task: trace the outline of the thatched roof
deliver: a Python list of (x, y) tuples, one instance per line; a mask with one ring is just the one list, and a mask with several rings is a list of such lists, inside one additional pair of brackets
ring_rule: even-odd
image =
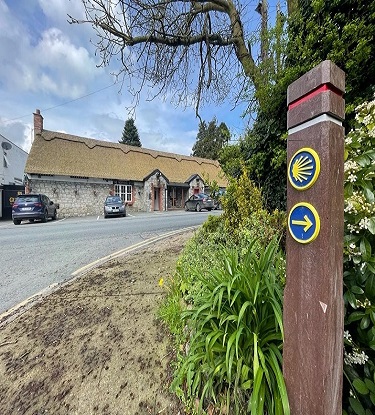
[(116, 143), (80, 137), (62, 133), (43, 130), (40, 134), (36, 134), (26, 163), (25, 172), (31, 174), (47, 174), (96, 178), (142, 181), (157, 169), (172, 183), (186, 183), (193, 175), (198, 175), (203, 179), (208, 177), (209, 181), (216, 180), (221, 187), (225, 187), (227, 183), (218, 161), (163, 152)]

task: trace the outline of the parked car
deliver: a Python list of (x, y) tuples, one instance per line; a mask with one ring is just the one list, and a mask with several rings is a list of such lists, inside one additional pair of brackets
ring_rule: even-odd
[(46, 195), (42, 194), (22, 194), (17, 197), (12, 206), (12, 220), (15, 225), (19, 225), (22, 220), (28, 220), (32, 222), (37, 219), (45, 222), (50, 218), (55, 221), (57, 217), (57, 210), (59, 207), (59, 205), (50, 200)]
[(121, 216), (125, 217), (126, 215), (126, 206), (124, 202), (121, 198), (120, 196), (107, 196), (107, 197), (104, 204), (104, 218), (107, 218), (111, 216)]
[(198, 212), (202, 209), (206, 209), (210, 211), (215, 208), (214, 207), (214, 202), (212, 198), (206, 194), (202, 193), (198, 193), (200, 194), (195, 194), (191, 196), (188, 200), (185, 201), (185, 209), (186, 211), (190, 210), (194, 210)]

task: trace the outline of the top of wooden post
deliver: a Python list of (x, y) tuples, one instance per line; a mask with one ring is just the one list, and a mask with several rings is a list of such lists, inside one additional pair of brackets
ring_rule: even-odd
[(288, 129), (325, 113), (328, 114), (341, 121), (345, 119), (345, 105), (343, 97), (345, 90), (345, 73), (337, 66), (332, 61), (326, 60), (289, 85), (287, 92), (288, 118)]

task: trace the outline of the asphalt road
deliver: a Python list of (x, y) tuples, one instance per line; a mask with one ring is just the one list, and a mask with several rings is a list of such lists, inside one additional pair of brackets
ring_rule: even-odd
[(71, 278), (73, 273), (79, 269), (99, 259), (141, 242), (169, 232), (189, 227), (201, 225), (207, 218), (209, 214), (219, 215), (221, 212), (193, 212), (178, 211), (148, 214), (141, 213), (123, 218), (114, 218), (106, 219), (102, 217), (71, 218), (54, 221), (29, 223), (25, 221), (17, 227), (10, 221), (4, 222), (0, 221), (0, 313), (2, 313), (51, 285), (63, 282)]

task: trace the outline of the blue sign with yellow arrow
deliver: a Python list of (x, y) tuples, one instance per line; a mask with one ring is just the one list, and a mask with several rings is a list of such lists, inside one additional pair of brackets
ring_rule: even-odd
[(305, 244), (313, 241), (318, 236), (320, 229), (320, 219), (318, 213), (314, 207), (310, 203), (301, 202), (292, 207), (288, 217), (288, 225), (289, 231), (291, 235), (297, 242)]
[(288, 169), (288, 175), (289, 181), (294, 188), (298, 190), (305, 190), (309, 188), (314, 184), (317, 179), (320, 172), (320, 160), (318, 155), (313, 149), (309, 148), (302, 148), (294, 154), (290, 161)]

